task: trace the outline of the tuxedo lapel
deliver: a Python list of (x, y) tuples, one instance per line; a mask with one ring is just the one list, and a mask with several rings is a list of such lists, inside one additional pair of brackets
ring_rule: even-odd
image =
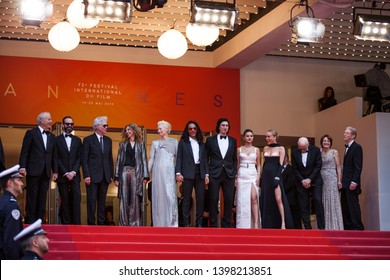
[[(95, 134), (93, 138), (95, 140), (93, 140), (95, 144), (95, 145), (100, 152), (102, 154), (103, 154), (102, 147), (101, 149), (100, 139), (98, 139), (98, 138)], [(103, 138), (103, 144), (104, 146), (106, 141), (104, 141), (104, 135)]]
[(350, 145), (345, 153), (344, 158), (344, 162), (345, 160), (350, 153), (350, 152), (353, 148), (355, 143), (355, 140), (354, 142), (350, 144)]
[(222, 155), (218, 142), (218, 135), (215, 135), (213, 141), (214, 144), (216, 148), (219, 152), (219, 156), (223, 159)]
[(189, 155), (190, 154), (192, 158), (193, 161), (194, 159), (193, 151), (192, 149), (191, 142), (187, 141), (189, 142), (186, 141), (184, 142), (186, 147), (187, 147)]
[(63, 147), (65, 151), (69, 152), (68, 149), (65, 138), (63, 134), (62, 133), (59, 137), (59, 142), (61, 146), (62, 144), (62, 148)]
[(311, 159), (313, 156), (314, 151), (311, 147), (310, 145), (308, 148), (306, 164), (306, 166), (307, 168), (310, 164)]
[(41, 143), (43, 150), (46, 150), (45, 147), (42, 134), (40, 129), (38, 128), (36, 128), (36, 136), (39, 142)]

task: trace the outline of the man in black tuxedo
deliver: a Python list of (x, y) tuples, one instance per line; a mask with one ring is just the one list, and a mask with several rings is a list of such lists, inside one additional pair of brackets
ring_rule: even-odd
[(190, 214), (191, 200), (193, 188), (195, 188), (196, 202), (196, 227), (202, 227), (203, 223), (204, 196), (205, 184), (209, 184), (209, 174), (206, 151), (202, 132), (197, 122), (193, 121), (189, 121), (185, 127), (179, 143), (176, 159), (176, 165), (175, 169), (177, 182), (182, 182), (183, 196), (182, 201), (183, 225), (186, 227), (190, 226)]
[(298, 192), (298, 199), (300, 208), (301, 216), (305, 229), (311, 229), (310, 216), (310, 195), (311, 193), (316, 213), (317, 223), (317, 229), (325, 229), (324, 213), (324, 209), (322, 201), (322, 192), (323, 180), (320, 172), (322, 165), (322, 158), (320, 149), (318, 147), (310, 145), (308, 139), (302, 136), (298, 141), (298, 148), (293, 150), (292, 155), (292, 164), (295, 175), (299, 183), (297, 190)]
[(82, 149), (82, 164), (83, 174), (86, 186), (87, 194), (87, 221), (89, 225), (96, 225), (96, 205), (97, 207), (97, 221), (98, 225), (104, 225), (105, 217), (105, 205), (108, 186), (113, 178), (113, 167), (112, 142), (111, 138), (105, 136), (108, 126), (106, 116), (96, 117), (93, 125), (94, 133), (84, 138)]
[(232, 212), (234, 195), (234, 184), (237, 171), (237, 152), (236, 154), (237, 144), (236, 139), (227, 135), (230, 129), (230, 125), (228, 119), (222, 118), (217, 121), (216, 130), (218, 134), (207, 138), (205, 145), (206, 149), (209, 167), (209, 173), (210, 177), (209, 182), (210, 205), (209, 210), (209, 221), (210, 227), (217, 227), (217, 221), (218, 205), (220, 188), (222, 187), (224, 206), (223, 218), (221, 224), (222, 227), (231, 227)]
[(349, 230), (365, 230), (361, 219), (361, 211), (358, 197), (361, 192), (361, 175), (363, 164), (363, 154), (362, 147), (355, 141), (357, 134), (357, 130), (352, 127), (346, 127), (344, 134), (344, 139), (346, 146), (346, 152), (344, 156), (342, 178), (341, 201), (342, 210), (344, 226), (344, 229)]
[(293, 221), (294, 229), (302, 229), (302, 224), (299, 205), (298, 198), (298, 192), (297, 190), (298, 186), (297, 180), (292, 167), (289, 162), (289, 158), (287, 153), (286, 153), (283, 166), (282, 173), (282, 179), (283, 185), (287, 199), (289, 204), (292, 217)]
[(61, 203), (60, 208), (61, 224), (81, 224), (80, 215), (81, 194), (80, 187), (80, 177), (81, 155), (82, 143), (79, 137), (72, 135), (74, 124), (72, 117), (68, 116), (63, 118), (62, 125), (63, 133), (56, 137), (56, 141), (54, 161), (54, 172), (58, 174), (57, 182)]
[[(20, 170), (20, 174), (26, 177), (26, 219), (24, 223), (31, 224), (40, 218), (45, 222), (46, 204), (47, 193), (49, 188), (52, 168), (55, 143), (55, 136), (50, 131), (52, 124), (51, 116), (49, 112), (43, 112), (38, 115), (37, 119), (38, 127), (32, 129), (27, 131), (24, 137), (19, 160)], [(53, 173), (53, 180), (56, 180), (57, 174)]]

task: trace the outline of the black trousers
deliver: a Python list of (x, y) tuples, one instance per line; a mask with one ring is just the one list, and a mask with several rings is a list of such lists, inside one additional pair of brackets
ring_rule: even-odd
[(50, 182), (50, 178), (46, 177), (46, 172), (42, 172), (44, 173), (40, 176), (32, 176), (26, 175), (26, 185), (27, 183), (26, 190), (26, 219), (25, 223), (30, 224), (34, 223), (39, 217), (44, 222), (46, 221), (45, 217), (46, 211), (46, 207), (47, 193), (49, 188)]
[(61, 223), (64, 224), (81, 224), (80, 211), (81, 198), (80, 183), (77, 179), (65, 182), (57, 182), (60, 197), (61, 199), (60, 209)]
[(343, 220), (345, 230), (364, 230), (363, 224), (361, 220), (361, 211), (358, 197), (361, 192), (360, 189), (351, 190), (342, 188), (341, 191), (341, 201)]
[(88, 225), (96, 225), (95, 213), (96, 215), (96, 205), (97, 207), (97, 225), (104, 225), (105, 219), (105, 205), (108, 186), (108, 182), (103, 181), (99, 183), (92, 183), (86, 186), (87, 192), (87, 219)]
[(209, 188), (209, 197), (210, 201), (209, 208), (209, 221), (210, 227), (217, 227), (217, 223), (218, 205), (220, 188), (222, 188), (224, 203), (224, 211), (222, 220), (221, 227), (226, 228), (230, 228), (231, 226), (232, 213), (234, 194), (234, 184), (235, 178), (229, 178), (224, 169), (221, 174), (219, 178), (210, 177)]
[(205, 187), (204, 180), (201, 179), (200, 173), (200, 169), (199, 165), (196, 165), (195, 175), (194, 179), (184, 179), (182, 186), (183, 190), (182, 210), (183, 218), (183, 222), (184, 226), (190, 226), (190, 213), (192, 194), (193, 188), (195, 188), (196, 204), (196, 219), (195, 223), (196, 227), (202, 227), (203, 223), (204, 198), (204, 193)]
[(302, 186), (297, 187), (298, 194), (298, 198), (300, 209), (301, 216), (305, 229), (311, 229), (310, 216), (310, 192), (312, 195), (313, 201), (316, 213), (317, 225), (318, 229), (324, 229), (325, 227), (324, 213), (324, 209), (322, 201), (322, 185), (320, 186), (316, 185), (312, 185), (311, 187), (307, 189)]

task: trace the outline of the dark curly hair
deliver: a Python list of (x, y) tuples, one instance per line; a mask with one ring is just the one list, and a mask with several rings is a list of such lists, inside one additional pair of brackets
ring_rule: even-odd
[(227, 122), (229, 126), (229, 128), (228, 132), (229, 132), (231, 127), (230, 128), (230, 123), (228, 119), (226, 118), (220, 118), (217, 122), (216, 127), (216, 131), (217, 135), (220, 131), (220, 129), (219, 128), (222, 122)]
[(183, 131), (182, 135), (180, 139), (185, 141), (189, 141), (189, 137), (190, 137), (188, 130), (189, 123), (190, 124), (194, 124), (197, 129), (196, 138), (196, 139), (198, 143), (202, 143), (204, 138), (203, 134), (198, 123), (197, 122), (193, 120), (189, 120), (185, 126), (183, 130)]

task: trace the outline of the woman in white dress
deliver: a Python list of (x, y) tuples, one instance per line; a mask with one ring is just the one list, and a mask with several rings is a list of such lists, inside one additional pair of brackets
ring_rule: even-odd
[(253, 146), (254, 135), (252, 130), (246, 129), (243, 134), (243, 137), (245, 144), (237, 149), (238, 166), (237, 181), (236, 186), (237, 190), (236, 212), (236, 228), (260, 228), (259, 194), (259, 186), (261, 170), (260, 161), (260, 153), (259, 149)]
[(152, 216), (153, 226), (168, 227), (178, 227), (178, 213), (177, 190), (175, 175), (175, 159), (177, 152), (178, 143), (176, 139), (167, 137), (171, 130), (171, 124), (165, 121), (158, 121), (158, 132), (161, 138), (159, 140), (153, 141), (150, 153), (150, 158), (148, 166), (151, 173), (152, 171)]

